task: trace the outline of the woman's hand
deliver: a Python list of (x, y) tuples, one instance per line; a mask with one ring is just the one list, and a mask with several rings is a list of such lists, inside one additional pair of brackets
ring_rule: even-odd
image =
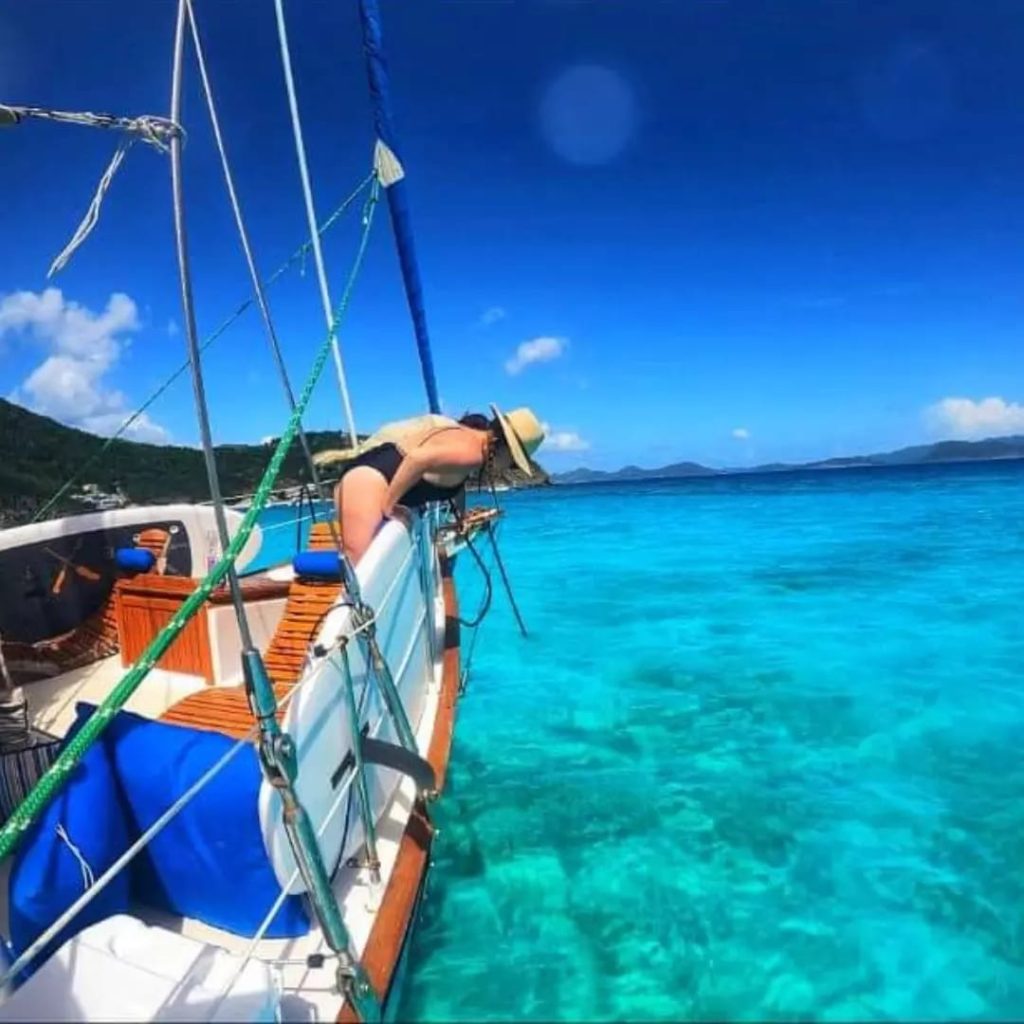
[(383, 510), (383, 514), (386, 519), (394, 519), (400, 522), (407, 530), (411, 531), (413, 522), (413, 517), (411, 512), (407, 507), (396, 503), (390, 509), (386, 508)]

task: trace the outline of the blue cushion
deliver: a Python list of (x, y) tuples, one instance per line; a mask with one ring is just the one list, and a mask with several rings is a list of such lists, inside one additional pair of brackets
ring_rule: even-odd
[(338, 551), (327, 550), (323, 551), (302, 551), (293, 558), (293, 566), (296, 576), (301, 577), (328, 580), (341, 580), (341, 563)]
[(121, 570), (131, 572), (146, 572), (153, 568), (156, 562), (156, 557), (153, 552), (143, 548), (118, 548), (115, 553), (115, 560), (117, 565)]
[[(253, 936), (280, 891), (263, 843), (258, 813), (258, 798), (262, 777), (255, 750), (250, 744), (241, 749), (133, 861), (131, 880), (132, 897), (152, 907), (196, 919), (243, 936)], [(234, 740), (216, 733), (163, 723), (122, 711), (112, 721), (105, 735), (136, 831), (140, 834), (235, 744)], [(300, 895), (287, 898), (265, 934), (270, 939), (308, 934), (311, 924)]]
[[(131, 845), (130, 822), (105, 745), (97, 742), (88, 750), (64, 789), (49, 805), (16, 852), (9, 882), (10, 930), (13, 949), (19, 955), (77, 899), (86, 888), (82, 863), (57, 831), (60, 825), (76, 848), (96, 879)], [(129, 910), (129, 872), (121, 872), (70, 922), (34, 961), (35, 965), (84, 928), (114, 914)], [(85, 718), (81, 714), (64, 744), (79, 730)]]

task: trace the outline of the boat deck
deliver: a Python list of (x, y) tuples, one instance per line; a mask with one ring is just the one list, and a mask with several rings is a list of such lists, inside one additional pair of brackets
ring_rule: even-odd
[[(63, 736), (74, 721), (76, 704), (83, 701), (97, 705), (107, 696), (126, 671), (118, 654), (57, 676), (40, 678), (25, 684), (23, 689), (29, 705), (30, 722), (36, 728), (55, 736)], [(159, 718), (171, 706), (193, 693), (206, 689), (208, 685), (199, 677), (153, 668), (147, 677), (144, 684), (131, 696), (125, 706), (126, 710), (152, 718)]]
[[(366, 869), (341, 866), (335, 874), (332, 885), (355, 951), (363, 958), (379, 913), (389, 895), (388, 889), (395, 881), (400, 887), (407, 881), (397, 876), (395, 869), (416, 799), (414, 782), (405, 777), (377, 823), (377, 848), (380, 861), (381, 881), (374, 887)], [(338, 1018), (343, 1003), (335, 988), (335, 961), (330, 958), (331, 950), (319, 928), (315, 925), (307, 935), (289, 939), (261, 940), (252, 951), (252, 956), (279, 967), (283, 990), (280, 1007), (280, 1019), (284, 1022), (330, 1021)], [(250, 953), (250, 940), (192, 919), (168, 916), (137, 905), (130, 911), (148, 924), (154, 924), (241, 955)], [(437, 679), (430, 687), (423, 715), (416, 732), (418, 745), (424, 750), (429, 746), (438, 717), (442, 689)], [(328, 955), (321, 968), (307, 967), (307, 958), (316, 952)]]
[[(422, 888), (433, 830), (418, 798), (413, 780), (403, 775), (377, 821), (377, 850), (380, 861), (380, 881), (373, 885), (366, 869), (342, 865), (336, 872), (332, 883), (353, 946), (381, 997), (386, 999)], [(144, 922), (275, 966), (282, 984), (280, 1020), (293, 1021), (344, 1019), (349, 1011), (335, 987), (335, 961), (322, 933), (316, 925), (304, 936), (288, 939), (252, 941), (193, 919), (166, 915), (147, 906), (132, 905), (128, 912)], [(440, 789), (447, 764), (459, 676), (458, 632), (441, 626), (458, 614), (451, 570), (446, 570), (433, 612), (439, 640), (436, 659), (426, 683), (418, 721), (412, 722), (419, 747), (434, 767)], [(64, 735), (75, 719), (78, 702), (100, 704), (126, 672), (118, 654), (82, 668), (24, 684), (32, 726), (56, 736)], [(126, 710), (154, 719), (165, 718), (169, 710), (189, 698), (238, 689), (234, 686), (212, 685), (201, 677), (155, 668), (125, 705)], [(6, 894), (10, 859), (0, 869), (0, 927), (8, 935)], [(327, 954), (322, 967), (308, 967), (309, 955)]]

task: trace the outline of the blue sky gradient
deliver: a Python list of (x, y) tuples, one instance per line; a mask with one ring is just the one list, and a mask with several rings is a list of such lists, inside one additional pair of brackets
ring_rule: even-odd
[[(530, 404), (556, 435), (541, 461), (556, 469), (693, 459), (720, 466), (876, 451), (938, 437), (1024, 432), (1024, 374), (1019, 337), (1024, 311), (1024, 74), (1024, 6), (1012, 0), (965, 2), (575, 2), (382, 2), (396, 118), (409, 185), (441, 395), (449, 411)], [(116, 179), (97, 229), (66, 270), (48, 284), (45, 269), (75, 228), (116, 142), (108, 133), (31, 122), (0, 134), (0, 392), (88, 427), (132, 410), (183, 358), (166, 157), (136, 145)], [(174, 12), (171, 1), (0, 2), (0, 102), (133, 113), (167, 111)], [(267, 275), (304, 239), (304, 218), (270, 2), (236, 4), (199, 0), (196, 5), (230, 152), (261, 267)], [(318, 208), (326, 215), (368, 170), (373, 137), (354, 2), (291, 0), (286, 9)], [(343, 343), (360, 429), (422, 409), (424, 399), (389, 226), (382, 207)], [(208, 333), (247, 293), (247, 284), (193, 67), (189, 72), (185, 171), (200, 329)], [(285, 410), (258, 319), (251, 313), (211, 350), (206, 363), (215, 434), (223, 441), (253, 441), (281, 429)], [(102, 347), (81, 409), (56, 391), (26, 390), (25, 382), (54, 352), (85, 359), (68, 303), (101, 315), (114, 292), (129, 296), (137, 310)], [(271, 298), (292, 373), (301, 380), (324, 331), (311, 267), (275, 287)], [(184, 380), (151, 411), (151, 435), (194, 444), (197, 435), (190, 387)], [(328, 269), (338, 296), (359, 234), (356, 217), (327, 240)], [(341, 426), (338, 392), (326, 377), (307, 420), (312, 429)], [(31, 319), (11, 296), (60, 288), (58, 311)], [(520, 344), (540, 340), (524, 352), (550, 356), (508, 372)]]

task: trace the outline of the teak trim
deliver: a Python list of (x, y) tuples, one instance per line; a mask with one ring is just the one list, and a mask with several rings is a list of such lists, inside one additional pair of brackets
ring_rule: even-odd
[[(427, 808), (422, 800), (417, 800), (408, 820), (400, 845), (398, 855), (361, 961), (382, 1006), (386, 1004), (401, 955), (409, 934), (427, 870), (434, 831)], [(436, 774), (438, 793), (443, 788), (451, 750), (455, 712), (459, 693), (460, 655), (458, 621), (458, 605), (450, 558), (440, 554), (445, 617), (445, 643), (439, 704), (428, 752), (428, 759)], [(339, 1013), (338, 1022), (358, 1022), (359, 1018), (354, 1008), (346, 1001)]]

